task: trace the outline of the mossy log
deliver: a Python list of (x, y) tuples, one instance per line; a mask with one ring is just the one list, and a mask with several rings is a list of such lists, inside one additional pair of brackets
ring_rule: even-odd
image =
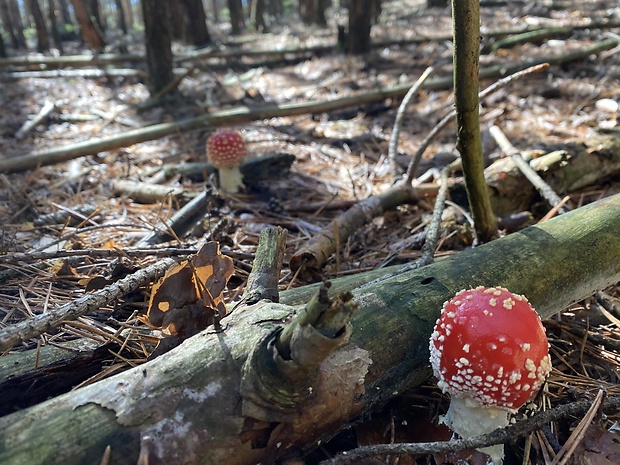
[[(339, 292), (353, 286), (353, 301), (357, 307), (346, 342), (326, 357), (304, 395), (289, 396), (272, 372), (275, 387), (271, 395), (262, 383), (261, 400), (251, 389), (257, 366), (271, 366), (277, 355), (267, 343), (301, 308), (262, 301), (254, 305), (238, 308), (222, 321), (223, 331), (207, 330), (188, 340), (174, 350), (142, 366), (0, 419), (0, 463), (5, 465), (38, 464), (99, 464), (108, 445), (112, 464), (245, 464), (268, 463), (310, 448), (334, 434), (349, 421), (385, 403), (388, 399), (428, 379), (428, 339), (443, 302), (461, 288), (480, 285), (498, 285), (526, 295), (544, 318), (620, 279), (620, 194), (430, 265), (380, 282), (363, 285), (334, 280), (333, 288)], [(303, 287), (280, 301), (305, 300)], [(295, 401), (283, 405), (282, 398)]]

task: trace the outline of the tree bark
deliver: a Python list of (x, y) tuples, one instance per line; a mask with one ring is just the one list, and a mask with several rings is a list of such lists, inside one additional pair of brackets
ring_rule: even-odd
[(39, 4), (37, 0), (29, 0), (28, 3), (30, 12), (34, 21), (36, 29), (37, 35), (37, 51), (41, 53), (49, 50), (50, 46), (49, 36), (47, 30), (46, 24), (41, 10)]
[(186, 14), (188, 18), (189, 28), (188, 38), (190, 43), (196, 46), (203, 46), (209, 44), (211, 41), (207, 27), (206, 20), (206, 16), (202, 0), (183, 0), (182, 3), (185, 9)]
[(347, 54), (361, 54), (368, 53), (370, 49), (371, 13), (370, 14), (372, 0), (351, 1), (349, 8), (349, 28), (346, 47)]
[(125, 36), (128, 32), (128, 28), (127, 25), (125, 8), (124, 7), (123, 0), (115, 0), (115, 4), (117, 13), (117, 19), (119, 27)]
[(482, 242), (490, 241), (498, 236), (497, 220), (492, 209), (487, 186), (484, 177), (484, 166), (480, 128), (478, 91), (479, 93), (479, 70), (480, 24), (479, 0), (452, 0), (454, 36), (454, 92), (457, 128), (457, 141), (456, 146), (461, 155), (463, 171), (469, 204), (472, 214), (477, 237)]
[(67, 2), (67, 0), (58, 0), (58, 4), (60, 11), (62, 19), (62, 24), (64, 25), (68, 25), (73, 24), (73, 21), (70, 14)]
[(170, 27), (169, 4), (158, 0), (142, 0), (142, 7), (145, 25), (145, 33), (146, 53), (148, 73), (148, 86), (151, 96), (155, 95), (161, 90), (165, 88), (174, 78), (172, 67), (172, 57)]
[(87, 4), (86, 8), (90, 16), (94, 20), (93, 24), (97, 27), (102, 35), (105, 32), (106, 28), (105, 18), (101, 15), (101, 6), (99, 0), (86, 0)]
[(126, 21), (128, 29), (130, 30), (134, 28), (135, 21), (134, 16), (133, 6), (132, 5), (131, 0), (121, 0), (123, 1), (125, 6), (124, 10), (126, 15)]
[(263, 32), (267, 32), (267, 29), (264, 16), (265, 12), (265, 0), (254, 0), (251, 2), (250, 13), (250, 21), (253, 27), (256, 31)]
[[(380, 406), (394, 396), (427, 380), (430, 374), (428, 363), (428, 339), (443, 302), (461, 289), (480, 285), (505, 287), (514, 292), (525, 294), (544, 319), (620, 279), (620, 195), (616, 195), (530, 228), (458, 254), (421, 269), (354, 289), (352, 303), (359, 306), (350, 326), (346, 325), (342, 335), (322, 338), (327, 345), (339, 338), (340, 345), (323, 360), (317, 372), (308, 373), (306, 384), (287, 385), (293, 367), (313, 351), (295, 353), (290, 360), (283, 359), (278, 344), (283, 321), (288, 321), (294, 311), (301, 329), (291, 340), (315, 334), (313, 323), (302, 324), (299, 319), (309, 309), (284, 305), (306, 292), (304, 288), (281, 294), (281, 305), (262, 301), (253, 306), (239, 307), (222, 321), (223, 331), (206, 330), (155, 360), (113, 377), (0, 419), (0, 461), (3, 465), (40, 464), (98, 464), (109, 445), (113, 464), (250, 464), (270, 462), (312, 447), (336, 433), (345, 423)], [(336, 280), (334, 286), (339, 292), (347, 289)]]
[(60, 54), (64, 53), (62, 42), (59, 31), (57, 18), (56, 13), (56, 5), (54, 0), (48, 0), (48, 10), (50, 23), (51, 33), (54, 43)]
[(234, 35), (239, 35), (244, 28), (243, 8), (241, 0), (227, 0), (227, 3), (229, 11), (231, 27), (231, 33)]
[(105, 46), (105, 42), (102, 36), (92, 20), (82, 0), (71, 0), (76, 18), (80, 26), (82, 38), (87, 45), (92, 49), (96, 51), (101, 51)]
[(7, 56), (5, 46), (4, 39), (1, 33), (0, 34), (0, 57), (5, 57)]

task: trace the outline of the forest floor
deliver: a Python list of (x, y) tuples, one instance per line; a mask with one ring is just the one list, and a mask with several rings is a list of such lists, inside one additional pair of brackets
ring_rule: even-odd
[[(149, 96), (145, 84), (135, 77), (105, 77), (9, 78), (6, 73), (23, 71), (18, 68), (0, 70), (0, 160), (114, 135), (161, 122), (172, 122), (244, 104), (251, 108), (266, 104), (336, 99), (416, 80), (428, 66), (434, 66), (433, 77), (450, 76), (452, 49), (451, 41), (432, 39), (452, 32), (449, 10), (427, 9), (418, 1), (388, 1), (372, 37), (376, 40), (428, 37), (424, 42), (380, 47), (363, 57), (344, 56), (334, 51), (311, 56), (210, 58), (192, 62), (193, 69), (180, 83), (178, 92), (156, 107), (140, 109)], [(400, 100), (388, 98), (375, 104), (354, 106), (322, 114), (272, 117), (239, 126), (253, 155), (287, 153), (296, 156), (291, 170), (240, 195), (214, 194), (207, 216), (184, 237), (166, 244), (169, 250), (198, 248), (207, 236), (220, 242), (223, 253), (234, 258), (235, 271), (224, 297), (230, 302), (242, 294), (262, 228), (279, 225), (289, 230), (280, 289), (415, 260), (421, 255), (419, 243), (410, 238), (425, 228), (433, 211), (433, 197), (400, 206), (369, 222), (352, 235), (328, 261), (319, 277), (307, 278), (289, 271), (289, 258), (312, 237), (355, 202), (385, 191), (396, 181), (386, 154)], [(70, 301), (101, 285), (94, 278), (108, 282), (120, 273), (147, 265), (166, 253), (124, 256), (123, 249), (135, 247), (139, 240), (171, 217), (188, 198), (215, 184), (214, 176), (201, 180), (176, 174), (165, 176), (161, 166), (204, 161), (206, 140), (214, 128), (206, 127), (27, 171), (0, 174), (0, 254), (50, 252), (65, 249), (110, 249), (112, 256), (0, 261), (0, 329)], [(485, 159), (490, 163), (505, 156), (488, 133), (489, 126), (498, 125), (517, 149), (547, 152), (553, 146), (617, 132), (617, 103), (620, 98), (620, 55), (614, 50), (557, 66), (505, 86), (482, 101), (481, 114)], [(617, 384), (620, 360), (619, 314), (604, 312), (594, 299), (574, 305), (548, 324), (555, 366), (546, 391), (547, 407), (568, 400), (593, 397), (601, 384), (611, 394), (620, 392)], [(538, 41), (490, 51), (494, 40), (484, 33), (528, 26), (570, 26), (620, 17), (615, 1), (576, 1), (482, 3), (483, 47), (481, 66), (516, 63), (536, 57), (565, 55), (619, 34), (620, 29), (580, 28)], [(447, 399), (431, 384), (399, 397), (367, 422), (352, 427), (308, 457), (305, 463), (314, 463), (348, 447), (379, 442), (415, 442), (448, 439), (447, 430), (433, 426)], [(3, 356), (87, 337), (101, 347), (129, 327), (150, 337), (152, 332), (135, 317), (146, 309), (148, 288), (113, 307), (101, 309), (23, 343)], [(451, 89), (419, 91), (407, 108), (401, 129), (396, 161), (402, 173), (429, 131), (453, 108)], [(237, 41), (241, 50), (259, 47), (271, 50), (290, 44), (310, 46), (335, 42), (335, 28), (320, 29), (297, 26), (275, 27), (270, 35), (245, 35)], [(88, 383), (146, 361), (148, 346), (134, 339), (123, 358), (108, 354), (98, 361), (96, 372), (61, 389)], [(124, 179), (184, 189), (184, 195), (143, 203), (117, 191), (114, 182)], [(617, 173), (573, 192), (560, 192), (571, 209), (620, 191), (620, 179)], [(448, 125), (426, 150), (419, 174), (456, 156), (454, 126)], [(574, 452), (574, 463), (618, 463), (620, 450), (615, 442), (594, 452), (581, 448)], [(471, 236), (455, 237), (444, 228), (435, 257), (456, 253), (471, 244)], [(14, 137), (22, 125), (51, 100), (55, 111), (21, 139)], [(534, 436), (530, 463), (542, 465), (549, 438)], [(527, 208), (536, 223), (551, 209), (538, 196)], [(510, 448), (506, 464), (523, 463), (523, 443)], [(401, 457), (398, 464), (431, 463), (441, 457)], [(74, 219), (51, 219), (45, 216), (54, 212), (72, 212)], [(602, 352), (586, 336), (594, 335), (610, 345)], [(567, 422), (555, 431), (563, 443), (571, 425)], [(620, 288), (606, 289), (619, 308)], [(213, 37), (225, 41), (227, 31), (211, 28)], [(454, 216), (461, 206), (447, 209)], [(179, 44), (175, 53), (187, 51)], [(127, 63), (130, 69), (144, 64)], [(495, 80), (483, 80), (483, 88)]]

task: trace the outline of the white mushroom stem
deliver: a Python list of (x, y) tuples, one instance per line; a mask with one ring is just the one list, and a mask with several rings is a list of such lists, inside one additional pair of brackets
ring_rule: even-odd
[[(444, 423), (453, 431), (464, 438), (468, 438), (491, 432), (498, 428), (504, 427), (508, 425), (509, 421), (508, 417), (510, 413), (507, 409), (494, 407), (483, 407), (470, 399), (452, 396), (450, 405), (447, 414), (440, 420)], [(489, 455), (495, 465), (503, 465), (504, 449), (503, 443), (485, 448), (480, 449), (480, 451)]]
[(236, 193), (244, 187), (242, 175), (238, 166), (234, 167), (218, 167), (219, 175), (219, 181), (220, 187), (223, 191), (231, 193)]

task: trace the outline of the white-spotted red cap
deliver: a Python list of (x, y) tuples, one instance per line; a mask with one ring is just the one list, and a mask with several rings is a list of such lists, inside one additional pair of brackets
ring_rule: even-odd
[(238, 131), (227, 129), (221, 129), (211, 135), (207, 141), (207, 153), (210, 163), (217, 168), (231, 168), (240, 165), (242, 161), (246, 158), (248, 154), (246, 145), (242, 136)]
[(486, 288), (478, 287), (474, 289), (460, 291), (451, 299), (445, 303), (430, 340), (430, 360), (440, 388), (453, 396), (471, 399), (483, 406), (492, 406), (514, 411), (520, 407), (539, 391), (551, 369), (551, 364), (545, 330), (538, 315), (525, 297), (499, 287)]

